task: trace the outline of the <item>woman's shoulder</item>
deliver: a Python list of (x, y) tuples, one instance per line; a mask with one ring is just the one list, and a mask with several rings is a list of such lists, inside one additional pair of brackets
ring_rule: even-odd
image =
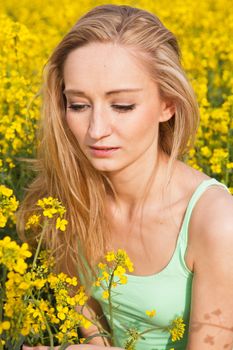
[[(191, 215), (189, 226), (189, 233), (192, 244), (195, 251), (200, 252), (202, 247), (205, 247), (207, 254), (211, 249), (220, 250), (224, 240), (224, 245), (229, 244), (232, 248), (233, 240), (233, 197), (223, 186), (216, 184), (210, 184), (212, 185), (207, 187), (196, 202)], [(209, 180), (212, 178), (203, 173), (184, 164), (182, 165), (185, 176), (184, 175), (186, 190), (188, 192), (193, 193), (204, 180)], [(189, 175), (189, 181), (187, 181), (188, 177)]]
[[(205, 232), (213, 231), (214, 228), (222, 228), (226, 226), (230, 226), (233, 232), (233, 196), (222, 186), (218, 184), (212, 184), (206, 188), (195, 204), (190, 221), (190, 226), (194, 227), (194, 231)], [(204, 173), (191, 167), (184, 163), (180, 162), (178, 165), (180, 176), (180, 189), (182, 186), (182, 191), (186, 194), (189, 199), (192, 195), (204, 180), (211, 180), (211, 177)]]
[[(190, 166), (178, 160), (176, 167), (176, 178), (177, 188), (181, 188), (179, 189), (190, 198), (192, 195), (203, 181), (214, 179), (203, 172), (193, 168)], [(218, 184), (212, 184), (205, 189), (205, 195), (201, 196), (201, 201), (209, 201), (209, 197), (216, 196), (216, 194), (218, 198), (218, 194), (232, 200), (233, 197), (231, 195), (224, 187)]]
[(198, 204), (194, 210), (190, 222), (190, 234), (192, 241), (192, 254), (194, 266), (196, 266), (196, 270), (201, 273), (205, 270), (204, 266), (207, 264), (211, 267), (215, 269), (218, 264), (219, 271), (225, 271), (232, 266), (233, 233), (233, 197), (223, 186), (210, 186), (202, 195), (197, 204)]
[(194, 210), (193, 215), (193, 226), (195, 227), (195, 231), (199, 232), (198, 237), (200, 241), (204, 244), (210, 243), (210, 241), (214, 243), (224, 239), (228, 239), (229, 234), (233, 239), (233, 198), (231, 194), (222, 186), (209, 186), (205, 191), (204, 195), (202, 195), (198, 202), (199, 202)]

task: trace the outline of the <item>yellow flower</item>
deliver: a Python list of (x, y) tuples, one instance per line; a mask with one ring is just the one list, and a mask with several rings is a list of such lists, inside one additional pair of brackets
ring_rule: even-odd
[(103, 271), (101, 280), (102, 279), (108, 281), (108, 280), (110, 276), (108, 272), (104, 271)]
[(120, 276), (120, 283), (122, 284), (126, 284), (128, 280), (127, 276), (123, 275), (124, 276)]
[(10, 328), (10, 322), (8, 321), (2, 321), (4, 322), (0, 323), (0, 334), (2, 334), (2, 331), (5, 330), (9, 330)]
[(76, 286), (77, 286), (78, 282), (76, 277), (70, 278), (71, 277), (67, 277), (65, 281), (67, 281), (65, 282), (71, 285)]
[(74, 296), (75, 302), (75, 304), (77, 304), (81, 306), (85, 304), (88, 298), (84, 291), (84, 287), (82, 286), (80, 286), (78, 293)]
[(76, 303), (75, 298), (69, 297), (68, 296), (66, 300), (69, 305), (74, 306), (75, 306)]
[(13, 194), (13, 190), (6, 187), (7, 186), (1, 185), (0, 186), (0, 193), (7, 197), (9, 197)]
[(33, 286), (34, 286), (39, 290), (43, 288), (46, 282), (46, 279), (37, 279), (32, 282)]
[(101, 281), (99, 277), (93, 284), (93, 286), (95, 286), (99, 287), (101, 285), (100, 281)]
[(49, 197), (45, 197), (42, 199), (40, 199), (37, 201), (37, 205), (41, 208), (43, 209), (43, 215), (46, 217), (52, 218), (54, 215), (54, 214), (58, 214), (62, 219), (62, 217), (66, 211), (66, 209), (65, 208), (57, 198), (54, 198), (50, 196)]
[(104, 270), (105, 269), (107, 265), (101, 262), (98, 264), (98, 267), (102, 270)]
[(170, 328), (169, 326), (169, 331), (171, 335), (172, 340), (173, 342), (178, 340), (182, 339), (185, 331), (185, 325), (183, 321), (182, 317), (178, 317), (172, 321), (172, 324)]
[(116, 257), (115, 257), (117, 264), (117, 265), (121, 265), (123, 268), (128, 269), (131, 273), (133, 270), (133, 264), (130, 259), (125, 250), (121, 249), (118, 249), (116, 253)]
[(146, 315), (147, 315), (152, 318), (153, 317), (155, 316), (156, 312), (156, 310), (154, 309), (150, 311), (148, 310), (146, 310)]
[(30, 284), (27, 283), (23, 281), (23, 283), (22, 281), (18, 287), (20, 289), (26, 290), (30, 288)]
[(68, 312), (68, 307), (63, 307), (60, 305), (58, 305), (57, 308), (58, 312), (57, 317), (61, 320), (65, 320), (66, 317)]
[(40, 223), (39, 222), (41, 215), (37, 215), (35, 214), (29, 217), (25, 227), (26, 231), (27, 230), (32, 226), (36, 226)]
[(126, 272), (125, 268), (124, 268), (121, 266), (117, 266), (116, 270), (114, 271), (114, 275), (120, 277)]
[(46, 217), (52, 218), (55, 213), (56, 215), (57, 211), (55, 208), (47, 208), (49, 209), (45, 209), (43, 212), (43, 215)]
[(4, 185), (0, 185), (0, 227), (4, 228), (6, 224), (8, 219), (11, 219), (14, 223), (15, 219), (15, 218), (14, 214), (18, 206), (18, 202), (13, 194), (13, 191), (5, 186)]
[(56, 221), (56, 228), (62, 230), (60, 231), (64, 231), (66, 230), (66, 226), (68, 223), (68, 221), (64, 219), (61, 219), (59, 216)]
[(209, 158), (210, 157), (212, 153), (210, 149), (208, 148), (210, 147), (205, 146), (203, 147), (201, 147), (201, 154), (206, 157)]
[(231, 162), (227, 164), (227, 169), (233, 169), (233, 162)]
[(104, 299), (108, 299), (109, 297), (109, 293), (106, 289), (102, 294), (102, 296)]
[(11, 239), (8, 235), (1, 240), (0, 241), (0, 263), (4, 264), (10, 272), (11, 271), (13, 270), (22, 274), (26, 271), (27, 265), (28, 264), (24, 261), (26, 257), (30, 257), (32, 255), (30, 251), (28, 251), (28, 245), (25, 243), (20, 247), (16, 242), (11, 240)]
[(7, 217), (3, 215), (2, 209), (0, 209), (0, 226), (1, 228), (5, 227), (5, 226), (7, 222)]
[(112, 252), (108, 252), (105, 257), (108, 262), (114, 261), (115, 257), (114, 251), (110, 251)]

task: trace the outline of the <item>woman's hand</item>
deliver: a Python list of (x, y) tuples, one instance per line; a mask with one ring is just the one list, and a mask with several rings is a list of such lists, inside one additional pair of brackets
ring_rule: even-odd
[[(66, 348), (66, 350), (104, 350), (107, 348), (104, 346), (98, 345), (80, 344), (78, 345), (71, 345)], [(22, 350), (48, 350), (52, 349), (48, 346), (39, 346), (31, 347), (24, 345), (23, 344)], [(124, 349), (117, 347), (106, 347), (109, 349), (120, 350), (124, 350)], [(59, 346), (57, 346), (53, 348), (55, 349), (53, 350), (59, 350)]]
[[(32, 347), (24, 345), (23, 344), (22, 350), (48, 350), (51, 348), (48, 346), (36, 346)], [(54, 349), (55, 350), (59, 350), (59, 346), (55, 346)]]
[[(23, 344), (22, 350), (47, 350), (52, 349), (48, 346), (36, 346), (32, 347), (24, 345)], [(54, 349), (55, 350), (59, 350), (59, 346), (55, 346)]]

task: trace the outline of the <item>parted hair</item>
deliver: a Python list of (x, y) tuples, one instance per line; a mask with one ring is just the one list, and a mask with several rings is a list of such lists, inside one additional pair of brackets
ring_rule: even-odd
[(170, 176), (175, 159), (182, 159), (193, 146), (199, 122), (199, 111), (195, 95), (181, 64), (181, 54), (177, 40), (173, 33), (165, 27), (156, 15), (142, 9), (125, 5), (118, 5), (106, 4), (94, 8), (78, 19), (76, 23), (64, 37), (51, 54), (43, 70), (42, 99), (41, 118), (39, 125), (37, 158), (33, 161), (36, 173), (33, 181), (28, 187), (18, 213), (17, 224), (19, 235), (31, 244), (35, 243), (40, 233), (35, 230), (29, 234), (25, 229), (25, 224), (28, 218), (36, 209), (35, 203), (39, 198), (50, 196), (58, 198), (67, 209), (66, 216), (68, 222), (67, 231), (60, 234), (52, 224), (48, 226), (44, 240), (44, 245), (56, 258), (56, 266), (59, 271), (64, 271), (71, 275), (82, 274), (88, 287), (89, 280), (87, 272), (94, 269), (94, 264), (106, 251), (106, 247), (110, 238), (110, 230), (108, 221), (106, 217), (106, 197), (108, 193), (114, 196), (114, 189), (106, 174), (96, 170), (82, 152), (77, 141), (67, 125), (66, 118), (66, 99), (63, 93), (64, 87), (63, 70), (66, 59), (71, 51), (94, 42), (118, 44), (129, 50), (143, 66), (157, 84), (162, 98), (167, 98), (175, 104), (175, 113), (169, 120), (159, 124), (158, 147), (169, 156), (169, 164), (167, 176)]

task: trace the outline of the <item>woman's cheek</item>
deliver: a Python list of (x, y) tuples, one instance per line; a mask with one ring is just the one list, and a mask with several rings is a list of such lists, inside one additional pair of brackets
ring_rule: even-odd
[(67, 113), (66, 118), (67, 124), (69, 128), (78, 141), (82, 141), (80, 140), (83, 139), (86, 132), (85, 133), (86, 128), (80, 120), (77, 120), (79, 119), (72, 114), (74, 113), (68, 112)]

